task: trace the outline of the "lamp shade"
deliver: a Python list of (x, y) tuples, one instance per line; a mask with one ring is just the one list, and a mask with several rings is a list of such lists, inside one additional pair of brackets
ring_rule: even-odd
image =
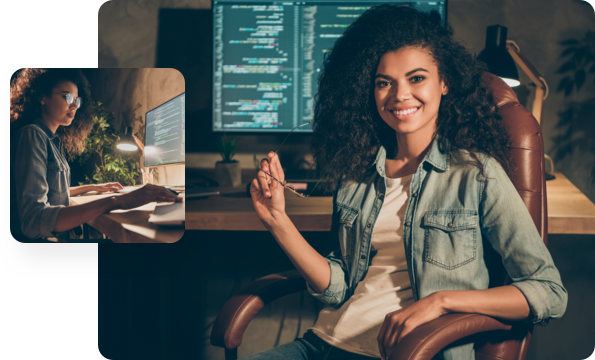
[(508, 85), (512, 87), (520, 85), (519, 77), (515, 62), (506, 48), (507, 32), (507, 28), (499, 25), (495, 25), (487, 27), (486, 44), (484, 49), (479, 55), (477, 59), (483, 62), (487, 65), (489, 72), (503, 79)]
[(118, 149), (126, 151), (133, 151), (138, 149), (138, 147), (135, 142), (134, 138), (132, 136), (132, 129), (131, 127), (127, 127), (126, 126), (124, 135), (121, 136), (117, 146)]

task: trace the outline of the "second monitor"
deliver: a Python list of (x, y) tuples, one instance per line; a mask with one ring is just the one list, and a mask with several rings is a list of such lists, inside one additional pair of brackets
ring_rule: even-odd
[(183, 163), (185, 162), (185, 93), (184, 93), (151, 110), (146, 113), (145, 146), (145, 150), (144, 167), (150, 167)]

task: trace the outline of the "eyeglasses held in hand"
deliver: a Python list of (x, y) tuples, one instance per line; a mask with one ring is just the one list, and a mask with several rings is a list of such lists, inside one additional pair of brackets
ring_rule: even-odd
[[(325, 170), (324, 175), (320, 177), (320, 178), (312, 189), (309, 194), (305, 195), (297, 191), (292, 184), (287, 184), (286, 180), (280, 181), (282, 180), (277, 179), (269, 173), (265, 172), (264, 173), (269, 176), (273, 179), (277, 181), (284, 188), (291, 191), (299, 197), (307, 200), (316, 188), (317, 186), (324, 177), (328, 171), (328, 167), (326, 172)], [(309, 122), (299, 125), (292, 129), (275, 152), (276, 154), (280, 150), (282, 146), (294, 130), (300, 127), (308, 125), (312, 123), (310, 120)], [(347, 145), (339, 150), (335, 155), (332, 160), (330, 164), (332, 164), (337, 156), (341, 151), (347, 147)]]

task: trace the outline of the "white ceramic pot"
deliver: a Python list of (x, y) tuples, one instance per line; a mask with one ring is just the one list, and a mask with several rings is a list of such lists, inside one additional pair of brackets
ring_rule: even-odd
[(215, 167), (215, 179), (221, 187), (236, 187), (241, 185), (241, 171), (240, 164), (236, 159), (231, 162), (227, 163), (221, 161), (217, 161)]

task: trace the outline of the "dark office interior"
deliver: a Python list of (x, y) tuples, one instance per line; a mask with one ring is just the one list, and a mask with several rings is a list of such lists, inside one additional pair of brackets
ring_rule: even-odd
[[(186, 230), (184, 237), (176, 243), (164, 245), (140, 244), (120, 246), (99, 245), (99, 350), (108, 359), (224, 359), (224, 350), (210, 345), (209, 338), (213, 322), (220, 309), (231, 296), (253, 280), (272, 273), (292, 269), (293, 265), (267, 231), (226, 231)], [(553, 158), (555, 171), (564, 174), (591, 202), (595, 202), (595, 145), (593, 141), (595, 82), (593, 73), (587, 73), (582, 89), (566, 96), (561, 73), (563, 42), (570, 39), (582, 40), (595, 31), (595, 14), (587, 3), (577, 0), (478, 1), (468, 0), (448, 0), (448, 21), (463, 44), (476, 55), (484, 48), (486, 26), (497, 24), (508, 26), (508, 38), (514, 40), (548, 82), (550, 95), (544, 102), (541, 122), (545, 152)], [(212, 15), (210, 1), (191, 2), (182, 0), (145, 1), (121, 0), (104, 3), (99, 12), (99, 67), (158, 67), (178, 69), (185, 77), (187, 94), (191, 100), (187, 102), (187, 152), (199, 155), (217, 153), (213, 139), (220, 134), (212, 132)], [(595, 346), (592, 330), (595, 313), (591, 300), (595, 295), (595, 235), (571, 234), (548, 234), (548, 246), (569, 295), (567, 311), (561, 319), (551, 321), (546, 327), (535, 326), (527, 359), (585, 359), (592, 353)], [(238, 351), (240, 357), (286, 343), (303, 334), (313, 322), (322, 305), (305, 292), (285, 297), (265, 307), (251, 324)], [(236, 133), (240, 155), (262, 154), (277, 148), (287, 134), (266, 134)], [(280, 160), (289, 166), (297, 164), (308, 155), (311, 134), (298, 134), (289, 139)], [(527, 76), (519, 71), (521, 86), (514, 88), (520, 103), (531, 109), (535, 88)], [(304, 236), (315, 249), (322, 251), (327, 232), (304, 232)], [(202, 171), (186, 162), (186, 181), (192, 183), (192, 176)]]

